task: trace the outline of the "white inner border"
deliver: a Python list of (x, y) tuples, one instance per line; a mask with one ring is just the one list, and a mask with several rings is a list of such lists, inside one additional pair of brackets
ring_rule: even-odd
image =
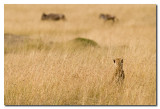
[[(158, 16), (160, 12), (158, 10), (160, 2), (160, 0), (124, 0), (42, 0), (25, 0), (27, 1), (21, 0), (0, 0), (0, 17), (1, 15), (0, 22), (0, 57), (1, 61), (0, 62), (0, 109), (9, 108), (14, 108), (12, 109), (20, 108), (18, 109), (27, 108), (44, 108), (42, 109), (49, 108), (64, 108), (62, 107), (69, 108), (92, 108), (90, 107), (95, 108), (114, 108), (118, 107), (119, 109), (124, 108), (138, 108), (140, 109), (145, 108), (147, 107), (145, 106), (77, 106), (79, 107), (73, 106), (5, 106), (4, 103), (4, 4), (157, 4), (157, 19), (158, 21)], [(160, 67), (160, 65), (157, 65), (157, 85), (158, 83), (157, 90), (157, 105), (160, 104), (160, 102), (158, 98), (160, 97), (158, 91), (159, 86), (158, 81), (158, 77), (160, 77), (158, 74), (158, 67)], [(157, 48), (158, 46), (157, 52), (159, 51), (160, 47), (158, 43), (159, 42), (158, 33), (159, 27), (158, 29), (159, 21), (157, 24)], [(147, 108), (160, 108), (160, 106), (148, 106)], [(160, 60), (157, 54), (157, 61), (159, 61)]]

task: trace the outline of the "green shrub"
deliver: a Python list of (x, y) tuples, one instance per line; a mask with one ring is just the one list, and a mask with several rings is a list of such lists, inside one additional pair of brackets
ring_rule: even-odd
[(94, 41), (89, 39), (79, 37), (74, 39), (73, 38), (74, 43), (77, 43), (81, 45), (86, 47), (87, 46), (93, 46), (94, 47), (99, 45)]

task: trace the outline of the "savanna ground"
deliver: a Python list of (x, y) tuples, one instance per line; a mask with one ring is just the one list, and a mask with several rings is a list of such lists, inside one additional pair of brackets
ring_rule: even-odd
[[(156, 105), (156, 5), (5, 5), (4, 8), (4, 83), (4, 104), (7, 105)], [(125, 77), (124, 84), (120, 87), (110, 84), (110, 81), (114, 72), (114, 66), (113, 59), (119, 57), (124, 59), (124, 67)], [(41, 21), (41, 16), (43, 12), (48, 13), (64, 13), (68, 21)], [(109, 20), (105, 23), (99, 19), (99, 13), (108, 13), (116, 16), (120, 21), (113, 23)], [(76, 40), (79, 37), (90, 39), (91, 44), (88, 44), (88, 41)]]

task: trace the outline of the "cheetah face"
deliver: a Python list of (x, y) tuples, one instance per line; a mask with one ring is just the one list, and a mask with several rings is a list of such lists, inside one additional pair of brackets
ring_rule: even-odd
[(120, 67), (123, 68), (123, 59), (119, 58), (115, 58), (117, 59), (113, 59), (114, 64), (115, 62), (116, 67)]

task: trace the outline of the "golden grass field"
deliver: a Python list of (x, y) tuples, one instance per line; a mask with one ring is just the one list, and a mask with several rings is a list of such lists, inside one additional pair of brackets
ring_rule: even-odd
[[(4, 7), (4, 104), (7, 105), (156, 105), (156, 5), (11, 5), (5, 4)], [(124, 69), (125, 77), (124, 84), (119, 87), (110, 83), (112, 77), (114, 72), (114, 66), (113, 59), (118, 58), (119, 57), (124, 59)], [(41, 21), (41, 16), (43, 12), (48, 13), (60, 13), (65, 14), (67, 21)], [(105, 24), (102, 19), (99, 19), (99, 13), (108, 13), (116, 16), (120, 20), (112, 24), (112, 21), (107, 21)], [(99, 46), (93, 47), (95, 46), (84, 45), (83, 43), (74, 41), (78, 37), (87, 38), (95, 41)]]

